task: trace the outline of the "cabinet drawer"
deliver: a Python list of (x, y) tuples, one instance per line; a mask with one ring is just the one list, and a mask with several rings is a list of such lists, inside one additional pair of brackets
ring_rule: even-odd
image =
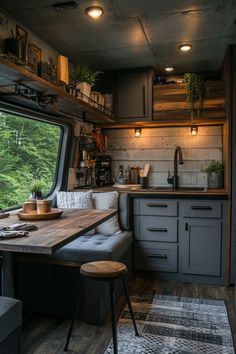
[(196, 201), (192, 200), (194, 201), (190, 201), (182, 202), (180, 205), (181, 215), (185, 217), (189, 217), (212, 218), (221, 218), (222, 214), (222, 203), (219, 201), (198, 201), (200, 200)]
[(135, 268), (141, 270), (147, 270), (169, 272), (177, 272), (177, 252), (178, 248), (177, 244), (166, 243), (142, 242), (135, 242)]
[(139, 240), (170, 242), (177, 242), (177, 222), (176, 218), (167, 217), (147, 216), (140, 216), (140, 235)]
[(151, 215), (170, 216), (177, 216), (177, 201), (164, 200), (152, 199), (144, 199), (140, 200), (140, 214), (143, 215)]

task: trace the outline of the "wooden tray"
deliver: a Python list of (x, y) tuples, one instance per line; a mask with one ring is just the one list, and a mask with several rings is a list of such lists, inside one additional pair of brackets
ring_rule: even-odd
[(22, 220), (41, 220), (54, 219), (58, 218), (62, 215), (63, 211), (63, 210), (55, 208), (53, 208), (52, 207), (51, 212), (43, 214), (38, 214), (37, 211), (31, 211), (33, 212), (29, 214), (27, 213), (23, 213), (23, 211), (21, 211), (18, 213), (17, 214), (18, 218)]

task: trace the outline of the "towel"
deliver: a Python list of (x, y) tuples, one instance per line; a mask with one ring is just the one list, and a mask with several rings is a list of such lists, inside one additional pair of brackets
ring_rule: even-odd
[(39, 228), (37, 226), (31, 223), (17, 223), (10, 226), (8, 226), (0, 225), (0, 237), (1, 239), (5, 239), (17, 237), (21, 237), (28, 236), (30, 230), (31, 231), (36, 230)]
[(39, 228), (35, 225), (31, 223), (18, 223), (8, 226), (0, 225), (0, 231), (33, 231), (38, 229)]
[(19, 237), (28, 236), (29, 232), (27, 231), (0, 231), (0, 239), (5, 239)]

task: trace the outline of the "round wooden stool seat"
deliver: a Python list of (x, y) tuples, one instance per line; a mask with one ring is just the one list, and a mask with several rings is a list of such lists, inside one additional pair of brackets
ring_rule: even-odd
[(94, 261), (96, 262), (91, 262), (83, 264), (80, 269), (80, 273), (83, 275), (87, 277), (98, 278), (106, 278), (106, 279), (119, 277), (127, 272), (127, 268), (125, 264), (119, 262), (113, 261)]

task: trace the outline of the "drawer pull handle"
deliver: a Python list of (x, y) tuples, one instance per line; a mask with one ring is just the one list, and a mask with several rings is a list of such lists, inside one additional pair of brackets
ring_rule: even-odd
[(212, 210), (212, 207), (210, 206), (191, 206), (191, 209), (194, 210)]
[(166, 229), (168, 228), (161, 228), (155, 227), (157, 228), (153, 227), (148, 227), (147, 230), (150, 231), (165, 232), (169, 231)]
[(148, 258), (156, 258), (163, 259), (167, 259), (167, 255), (165, 254), (158, 254), (154, 255), (148, 255)]
[(169, 206), (167, 204), (157, 203), (147, 203), (147, 206), (152, 207), (157, 207), (166, 208)]

